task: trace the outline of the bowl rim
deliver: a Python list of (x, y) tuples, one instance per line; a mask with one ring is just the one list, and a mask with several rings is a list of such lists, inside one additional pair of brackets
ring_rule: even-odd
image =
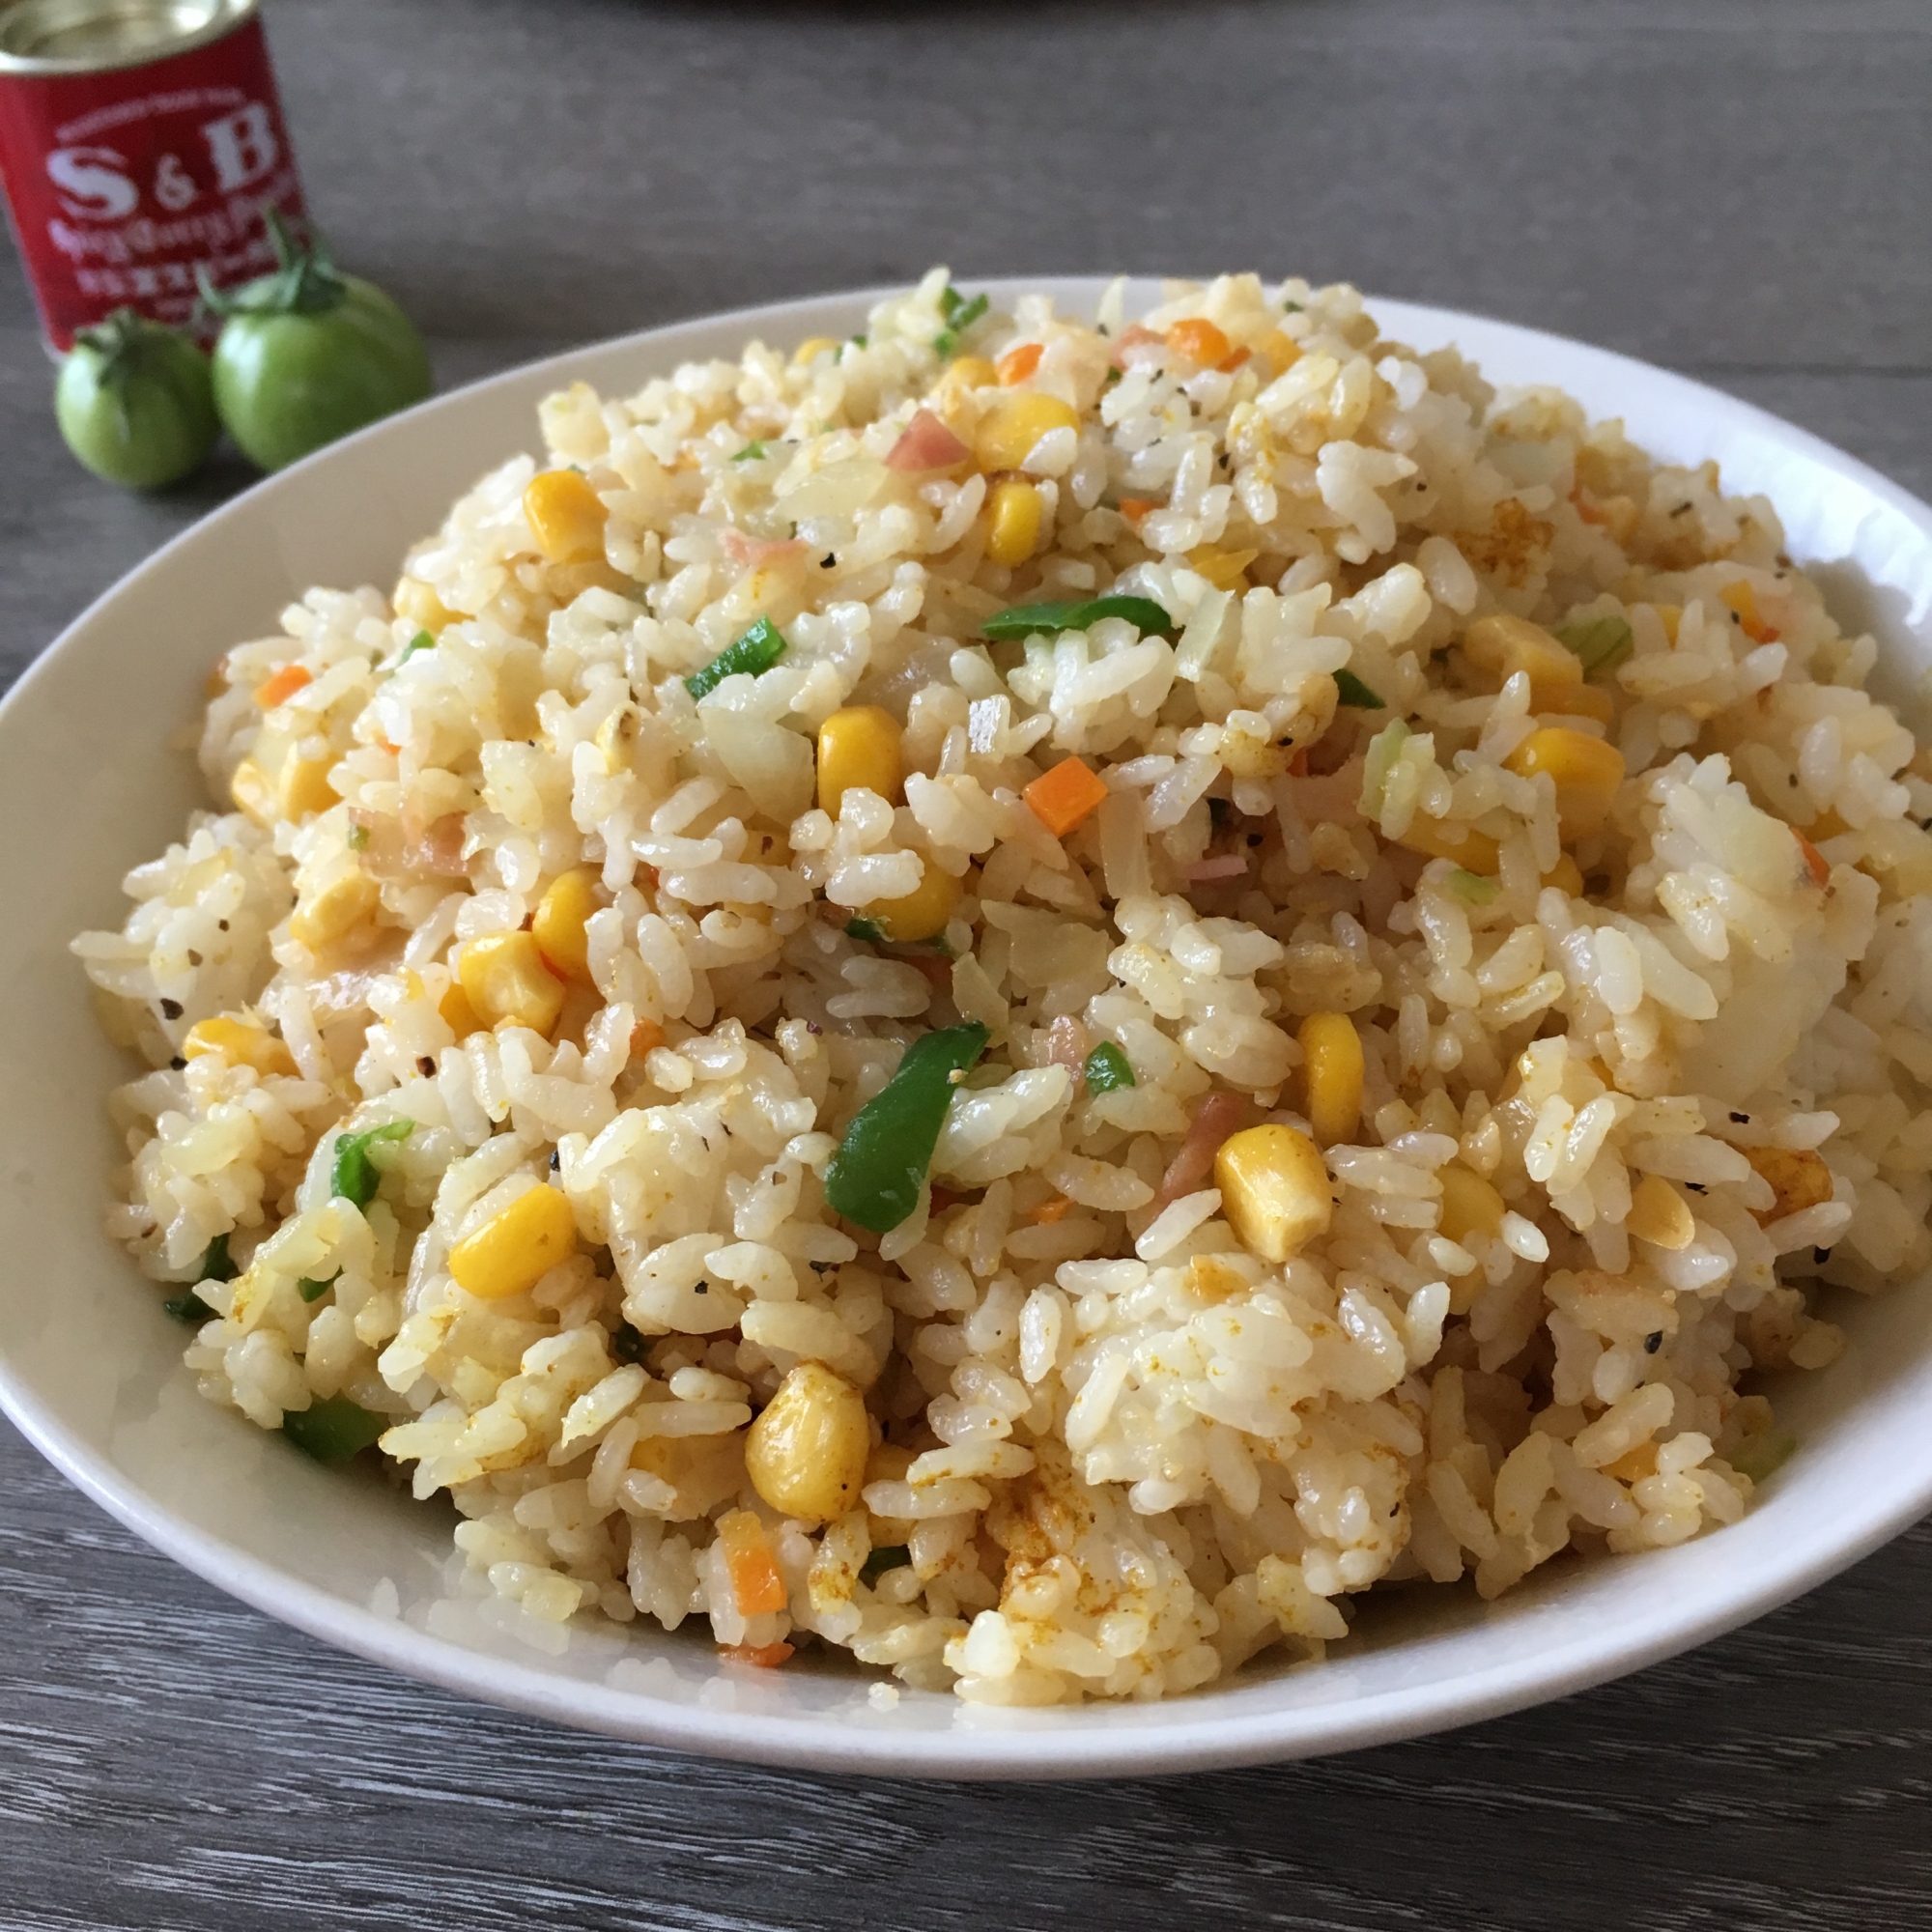
[[(1165, 1702), (1158, 1729), (1092, 1720), (1114, 1706), (1084, 1706), (1089, 1720), (1009, 1728), (878, 1729), (668, 1701), (642, 1692), (603, 1690), (503, 1656), (478, 1652), (345, 1600), (182, 1518), (132, 1485), (63, 1422), (5, 1353), (0, 1353), (0, 1407), (42, 1455), (86, 1495), (147, 1543), (227, 1594), (334, 1647), (446, 1689), (577, 1728), (694, 1754), (822, 1772), (970, 1779), (1030, 1779), (1157, 1775), (1266, 1762), (1384, 1744), (1497, 1717), (1595, 1686), (1678, 1654), (1786, 1603), (1855, 1563), (1932, 1509), (1932, 1463), (1836, 1517), (1831, 1528), (1777, 1568), (1726, 1581), (1688, 1606), (1672, 1603), (1610, 1634), (1584, 1634), (1426, 1684), (1269, 1711), (1227, 1712), (1210, 1691)], [(570, 381), (590, 358), (684, 355), (678, 344), (696, 331), (788, 329), (904, 293), (907, 283), (809, 296), (704, 314), (583, 344), (485, 376), (376, 423), (258, 482), (187, 526), (99, 595), (28, 666), (0, 703), (0, 729), (29, 703), (58, 656), (98, 618), (223, 522), (247, 517), (266, 495), (391, 433), (398, 424), (463, 411), (488, 392), (542, 380)], [(1932, 550), (1932, 508), (1859, 459), (1767, 411), (1686, 376), (1555, 333), (1441, 306), (1364, 296), (1364, 304), (1392, 334), (1412, 321), (1593, 362), (1607, 377), (1629, 380), (1776, 443), (1886, 503)], [(972, 277), (1001, 301), (1033, 289), (1091, 304), (1113, 278), (1100, 275)]]

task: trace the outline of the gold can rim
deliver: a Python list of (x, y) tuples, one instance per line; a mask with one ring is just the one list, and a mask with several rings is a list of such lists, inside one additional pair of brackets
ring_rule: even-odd
[(223, 39), (258, 12), (259, 0), (13, 0), (0, 4), (0, 75), (45, 76), (76, 75), (147, 66)]

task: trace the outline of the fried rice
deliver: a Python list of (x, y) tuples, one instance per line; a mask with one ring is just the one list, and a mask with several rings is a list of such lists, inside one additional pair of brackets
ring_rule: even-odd
[(542, 406), (542, 446), (483, 477), (383, 590), (316, 588), (216, 665), (199, 741), (213, 806), (127, 881), (127, 923), (75, 941), (107, 1029), (144, 1066), (111, 1100), (128, 1150), (108, 1225), (192, 1329), (184, 1360), (205, 1396), (325, 1461), (362, 1460), (455, 1506), (462, 1575), (533, 1634), (582, 1618), (684, 1624), (755, 1666), (815, 1644), (980, 1704), (1159, 1696), (1217, 1682), (1257, 1655), (1319, 1659), (1375, 1587), (1458, 1583), (1493, 1598), (1553, 1559), (1621, 1560), (1736, 1520), (1788, 1451), (1758, 1378), (1828, 1365), (1845, 1346), (1818, 1297), (1878, 1289), (1930, 1260), (1932, 758), (1865, 686), (1875, 642), (1840, 631), (1762, 497), (1726, 497), (1716, 468), (1665, 468), (1551, 388), (1497, 393), (1461, 355), (1385, 341), (1355, 291), (1227, 275), (1130, 320), (1117, 283), (1090, 320), (970, 300), (937, 269), (846, 341), (750, 347), (606, 400), (578, 383)]

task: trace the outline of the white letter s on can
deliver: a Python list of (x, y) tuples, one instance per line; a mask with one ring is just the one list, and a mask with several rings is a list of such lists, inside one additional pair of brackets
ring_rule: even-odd
[(56, 187), (64, 191), (62, 206), (74, 218), (104, 221), (119, 220), (131, 213), (139, 206), (139, 191), (122, 171), (126, 163), (121, 154), (107, 148), (80, 147), (52, 150), (46, 157), (46, 172)]

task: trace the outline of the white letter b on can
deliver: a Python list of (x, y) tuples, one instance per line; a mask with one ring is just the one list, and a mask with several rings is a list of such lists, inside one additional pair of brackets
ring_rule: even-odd
[(203, 125), (202, 129), (215, 169), (217, 191), (225, 193), (249, 185), (267, 174), (280, 158), (280, 150), (267, 106), (252, 101), (237, 111)]

